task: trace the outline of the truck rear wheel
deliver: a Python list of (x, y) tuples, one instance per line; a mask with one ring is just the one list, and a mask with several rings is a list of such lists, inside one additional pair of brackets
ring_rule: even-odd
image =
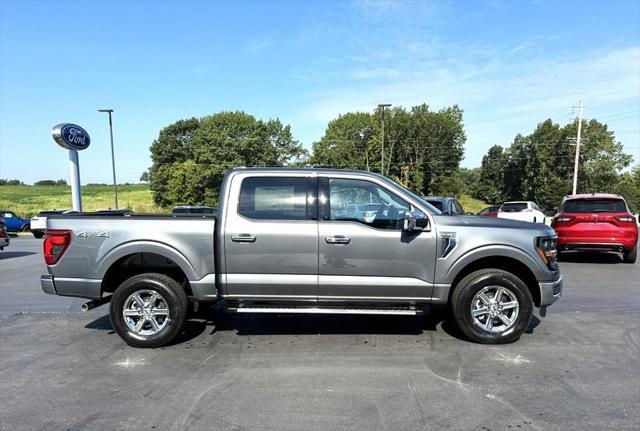
[(110, 316), (113, 327), (123, 340), (132, 347), (150, 348), (163, 346), (172, 341), (182, 330), (187, 313), (188, 303), (187, 297), (185, 292), (177, 281), (165, 275), (156, 273), (144, 273), (132, 277), (124, 281), (115, 291), (110, 303)]
[(476, 342), (486, 344), (500, 344), (507, 343), (517, 340), (527, 328), (533, 312), (533, 299), (526, 285), (521, 279), (506, 271), (497, 269), (486, 269), (473, 272), (462, 279), (455, 288), (452, 295), (451, 306), (456, 323), (460, 330), (470, 339)]

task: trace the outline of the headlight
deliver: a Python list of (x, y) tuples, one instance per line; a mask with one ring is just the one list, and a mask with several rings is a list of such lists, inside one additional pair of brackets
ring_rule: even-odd
[(554, 237), (540, 237), (536, 238), (536, 249), (537, 253), (546, 265), (552, 270), (557, 270), (558, 267), (556, 259), (557, 252), (556, 245), (556, 241), (557, 237), (553, 236)]

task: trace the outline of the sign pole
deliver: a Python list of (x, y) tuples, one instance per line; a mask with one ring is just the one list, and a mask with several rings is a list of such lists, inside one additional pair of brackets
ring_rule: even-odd
[(82, 205), (80, 183), (79, 163), (78, 154), (77, 150), (68, 150), (69, 158), (69, 167), (71, 187), (72, 196), (72, 200), (73, 210), (76, 211), (82, 212)]
[(81, 127), (75, 124), (67, 123), (62, 123), (53, 127), (52, 132), (52, 136), (54, 140), (59, 146), (68, 150), (70, 181), (72, 196), (72, 205), (74, 211), (82, 212), (82, 206), (80, 182), (79, 164), (78, 151), (86, 149), (90, 144), (90, 138), (88, 133)]

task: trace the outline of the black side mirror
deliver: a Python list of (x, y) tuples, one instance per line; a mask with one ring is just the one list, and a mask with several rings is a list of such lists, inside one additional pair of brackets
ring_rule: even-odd
[(550, 210), (546, 210), (544, 214), (549, 217), (554, 217), (557, 213), (558, 212), (552, 209)]
[(404, 217), (404, 221), (403, 230), (408, 231), (421, 231), (428, 226), (428, 218), (422, 211), (416, 210), (414, 211), (406, 211)]

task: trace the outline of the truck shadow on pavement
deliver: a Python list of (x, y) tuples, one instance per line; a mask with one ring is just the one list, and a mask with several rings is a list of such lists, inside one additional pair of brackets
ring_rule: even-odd
[(0, 252), (0, 260), (27, 256), (36, 254), (35, 252), (21, 251), (2, 251), (4, 252)]
[[(234, 331), (240, 336), (274, 335), (419, 335), (424, 333), (441, 331), (458, 340), (468, 341), (464, 335), (460, 332), (447, 311), (443, 310), (434, 311), (423, 316), (341, 315), (298, 315), (294, 314), (272, 315), (240, 315), (228, 313), (215, 309), (207, 312), (206, 309), (192, 315), (185, 323), (184, 330), (170, 345), (178, 345), (194, 339), (206, 332), (210, 335), (224, 331)], [(115, 336), (108, 314), (86, 324), (85, 328), (108, 331)], [(526, 333), (530, 335), (541, 322), (537, 317), (533, 316)]]
[(570, 252), (568, 253), (564, 252), (559, 259), (559, 263), (588, 263), (611, 264), (616, 264), (623, 263), (623, 260), (620, 254), (609, 252)]

